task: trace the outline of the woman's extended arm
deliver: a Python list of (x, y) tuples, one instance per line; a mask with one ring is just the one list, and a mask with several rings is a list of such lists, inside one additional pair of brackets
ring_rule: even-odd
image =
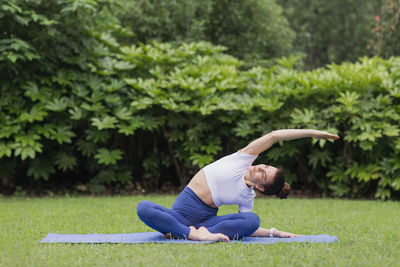
[(275, 143), (280, 141), (297, 139), (302, 138), (308, 137), (312, 137), (320, 139), (333, 139), (335, 140), (339, 138), (339, 136), (323, 131), (314, 130), (310, 129), (285, 129), (281, 130), (276, 130), (269, 133), (253, 141), (244, 148), (241, 151), (247, 154), (257, 155), (263, 152), (271, 147)]
[[(291, 237), (302, 236), (300, 235), (294, 234), (277, 230), (278, 229), (271, 228), (273, 229), (265, 229), (260, 227), (250, 236), (258, 237), (276, 237), (287, 238)], [(272, 233), (272, 236), (271, 235)]]

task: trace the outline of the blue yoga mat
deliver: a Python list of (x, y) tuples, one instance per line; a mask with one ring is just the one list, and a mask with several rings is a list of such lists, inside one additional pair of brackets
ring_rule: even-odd
[[(91, 243), (89, 244), (98, 243), (123, 243), (127, 244), (144, 243), (213, 243), (209, 241), (197, 241), (177, 239), (163, 239), (163, 234), (156, 232), (145, 232), (143, 233), (111, 234), (56, 234), (50, 233), (39, 242), (44, 243)], [(281, 242), (306, 242), (329, 243), (338, 241), (337, 236), (332, 236), (325, 234), (320, 235), (309, 235), (297, 237), (287, 238), (252, 237), (246, 237), (240, 240), (233, 240), (230, 242), (238, 242), (248, 244), (271, 244)]]

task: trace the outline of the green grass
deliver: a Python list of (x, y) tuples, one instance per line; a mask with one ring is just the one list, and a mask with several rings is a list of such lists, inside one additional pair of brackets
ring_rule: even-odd
[[(217, 265), (242, 266), (253, 265), (257, 266), (276, 265), (309, 266), (399, 266), (400, 240), (400, 202), (336, 200), (332, 199), (290, 199), (284, 200), (263, 198), (256, 199), (254, 211), (260, 216), (262, 225), (268, 228), (272, 227), (301, 234), (323, 234), (338, 235), (339, 242), (328, 244), (290, 243), (281, 243), (270, 245), (250, 245), (227, 243), (201, 244), (139, 244), (133, 245), (113, 244), (40, 244), (39, 241), (49, 233), (124, 233), (150, 231), (136, 216), (136, 206), (139, 201), (147, 199), (171, 208), (175, 196), (134, 196), (127, 197), (75, 198), (0, 198), (0, 266), (169, 266), (184, 265), (207, 266)], [(227, 206), (220, 209), (220, 214), (236, 212), (236, 206)]]

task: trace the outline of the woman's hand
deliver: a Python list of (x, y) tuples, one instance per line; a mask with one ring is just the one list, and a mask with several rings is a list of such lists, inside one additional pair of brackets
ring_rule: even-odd
[(301, 236), (301, 235), (290, 233), (289, 232), (277, 231), (278, 232), (276, 237), (284, 238), (288, 238), (293, 237)]
[(273, 237), (277, 237), (286, 238), (292, 237), (301, 236), (301, 235), (294, 234), (286, 232), (280, 231), (274, 228), (270, 229), (267, 229), (259, 227), (251, 236), (258, 237), (270, 237), (271, 231), (273, 231), (272, 234)]
[(328, 133), (330, 132), (322, 131), (314, 130), (312, 135), (314, 138), (327, 140), (330, 139), (336, 140), (339, 139), (339, 136), (334, 134)]

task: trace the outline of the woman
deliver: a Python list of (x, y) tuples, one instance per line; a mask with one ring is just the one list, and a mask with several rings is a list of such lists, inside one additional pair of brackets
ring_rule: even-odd
[[(290, 187), (285, 181), (281, 169), (263, 164), (252, 166), (253, 162), (259, 154), (267, 150), (275, 143), (280, 141), (311, 137), (322, 139), (336, 139), (340, 137), (327, 132), (314, 130), (287, 129), (273, 131), (252, 142), (242, 149), (230, 155), (220, 159), (206, 166), (195, 175), (187, 186), (176, 199), (171, 209), (166, 208), (149, 201), (141, 201), (137, 207), (137, 213), (140, 219), (148, 226), (162, 233), (182, 238), (205, 241), (226, 241), (247, 236), (272, 237), (293, 237), (298, 235), (274, 229), (265, 229), (260, 227), (260, 221), (258, 215), (252, 213), (254, 196), (256, 196), (254, 189), (268, 195), (276, 195), (282, 198), (286, 198)], [(235, 204), (239, 205), (239, 213), (220, 216), (217, 216), (218, 207), (225, 204), (231, 205)]]

